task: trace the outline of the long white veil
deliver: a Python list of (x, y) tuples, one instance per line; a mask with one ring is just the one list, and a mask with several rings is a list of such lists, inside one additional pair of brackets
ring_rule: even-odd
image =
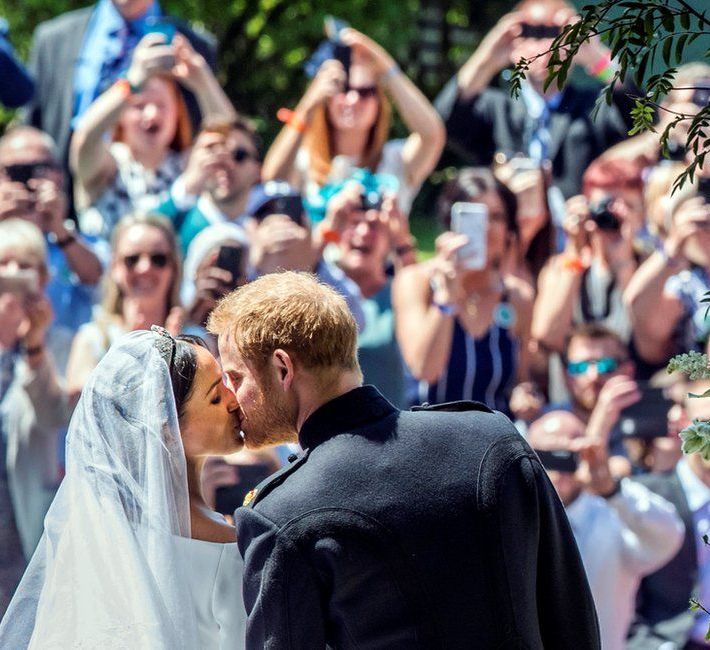
[(198, 646), (195, 616), (191, 603), (185, 563), (178, 554), (176, 536), (190, 537), (190, 515), (185, 461), (168, 368), (169, 361), (155, 347), (160, 335), (147, 331), (129, 333), (114, 345), (96, 367), (83, 391), (69, 426), (65, 477), (45, 519), (45, 532), (0, 627), (0, 648), (65, 649), (72, 648), (193, 649)]

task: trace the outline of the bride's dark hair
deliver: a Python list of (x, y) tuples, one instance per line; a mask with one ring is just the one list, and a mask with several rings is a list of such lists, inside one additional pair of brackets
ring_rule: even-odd
[(154, 326), (150, 329), (157, 334), (156, 345), (168, 367), (170, 376), (178, 419), (184, 415), (185, 404), (190, 397), (198, 364), (195, 350), (196, 346), (208, 349), (206, 342), (200, 337), (193, 335), (180, 335), (173, 338), (165, 329)]

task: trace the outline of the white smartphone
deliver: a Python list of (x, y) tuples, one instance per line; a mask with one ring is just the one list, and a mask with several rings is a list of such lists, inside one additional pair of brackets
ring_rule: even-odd
[(479, 203), (457, 202), (451, 207), (451, 227), (453, 232), (466, 235), (470, 241), (458, 251), (458, 257), (461, 263), (466, 269), (479, 270), (485, 267), (487, 259), (487, 239), (488, 209), (486, 205)]

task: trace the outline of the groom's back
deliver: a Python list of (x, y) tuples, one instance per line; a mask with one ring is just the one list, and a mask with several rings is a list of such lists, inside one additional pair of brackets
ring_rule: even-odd
[(319, 648), (328, 645), (341, 648), (487, 648), (598, 647), (595, 615), (580, 560), (562, 508), (534, 454), (506, 418), (479, 405), (461, 412), (400, 412), (378, 403), (371, 415), (337, 431), (315, 432), (305, 456), (260, 488), (252, 505), (237, 512), (240, 547), (246, 555), (245, 601), (250, 612), (249, 648)]

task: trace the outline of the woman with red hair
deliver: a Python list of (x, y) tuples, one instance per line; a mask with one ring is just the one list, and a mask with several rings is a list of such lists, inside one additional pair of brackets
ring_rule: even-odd
[(168, 45), (163, 34), (151, 33), (143, 38), (136, 48), (125, 79), (121, 79), (108, 89), (90, 106), (73, 137), (70, 152), (70, 165), (74, 174), (77, 205), (83, 231), (108, 239), (115, 224), (123, 215), (136, 211), (150, 211), (163, 201), (172, 183), (183, 170), (185, 157), (183, 152), (192, 144), (191, 124), (180, 90), (180, 83), (196, 95), (204, 122), (231, 123), (238, 116), (203, 57), (194, 50), (187, 39), (178, 33)]
[[(363, 34), (351, 28), (342, 30), (340, 40), (352, 50), (352, 62), (347, 74), (341, 62), (332, 59), (324, 62), (296, 108), (286, 119), (286, 124), (265, 157), (262, 174), (264, 180), (286, 179), (308, 196), (313, 196), (325, 183), (341, 181), (356, 167), (364, 167), (373, 172), (391, 174), (400, 180), (398, 199), (401, 210), (408, 212), (421, 184), (431, 172), (438, 161), (445, 142), (445, 131), (441, 120), (432, 105), (400, 69), (392, 57), (379, 45)], [(410, 133), (407, 139), (388, 141), (391, 111), (387, 96), (395, 105)]]

